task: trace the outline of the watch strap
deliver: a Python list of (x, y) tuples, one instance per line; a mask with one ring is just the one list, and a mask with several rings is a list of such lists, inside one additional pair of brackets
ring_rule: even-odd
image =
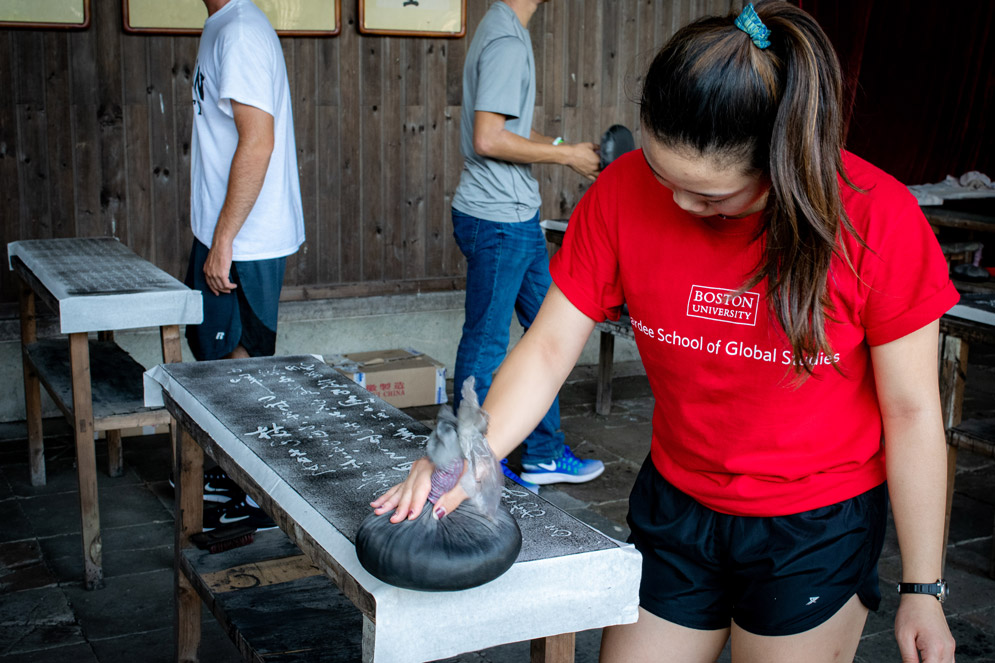
[(946, 597), (947, 588), (944, 579), (940, 579), (932, 583), (899, 583), (897, 589), (900, 594), (923, 594), (932, 595), (942, 602)]

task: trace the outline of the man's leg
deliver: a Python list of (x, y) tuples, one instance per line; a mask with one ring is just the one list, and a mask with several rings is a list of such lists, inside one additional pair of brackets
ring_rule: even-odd
[[(524, 480), (543, 485), (562, 482), (581, 483), (592, 480), (604, 471), (604, 464), (598, 460), (577, 458), (564, 443), (564, 435), (560, 429), (560, 414), (558, 396), (537, 427), (525, 440), (521, 460), (524, 470), (521, 476)], [(552, 283), (545, 239), (537, 216), (531, 221), (519, 224), (520, 235), (518, 239), (531, 257), (516, 299), (515, 309), (520, 323), (526, 331), (530, 328)]]
[[(197, 361), (274, 355), (278, 302), (283, 280), (286, 258), (259, 261), (232, 262), (231, 279), (238, 287), (231, 293), (214, 295), (204, 280), (203, 267), (209, 249), (195, 238), (184, 283), (202, 293), (204, 313), (202, 325), (187, 325), (186, 338)], [(263, 529), (273, 526), (267, 515), (218, 467), (205, 472), (205, 500), (219, 502), (220, 506), (204, 512), (204, 529), (213, 529), (221, 523), (245, 520)]]
[(194, 238), (185, 283), (190, 288), (201, 292), (203, 304), (203, 322), (199, 325), (187, 325), (185, 332), (188, 343), (196, 360), (201, 361), (221, 359), (234, 351), (242, 334), (242, 324), (240, 318), (238, 296), (234, 293), (215, 295), (209, 288), (204, 277), (203, 268), (209, 248)]
[[(275, 349), (279, 299), (285, 271), (286, 258), (232, 262), (231, 279), (238, 286), (234, 293), (237, 297), (241, 332), (238, 344), (227, 358), (242, 358), (275, 355)], [(239, 499), (232, 499), (218, 508), (205, 512), (204, 527), (205, 532), (230, 523), (248, 523), (260, 530), (275, 528), (275, 524), (250, 496), (244, 495)]]
[[(525, 274), (515, 302), (515, 309), (519, 322), (526, 331), (530, 328), (552, 283), (549, 271), (549, 262), (545, 239), (537, 215), (535, 219), (521, 224), (522, 235), (520, 239), (531, 255), (531, 260)], [(522, 455), (522, 463), (533, 464), (557, 459), (563, 454), (564, 436), (560, 429), (559, 401), (557, 397), (537, 427), (525, 440)]]
[[(208, 288), (204, 277), (203, 268), (208, 252), (207, 246), (194, 238), (185, 279), (186, 286), (201, 292), (203, 305), (203, 322), (199, 325), (188, 325), (185, 332), (188, 343), (197, 362), (232, 358), (239, 350), (238, 342), (242, 332), (238, 298), (235, 293), (216, 295)], [(245, 493), (217, 467), (204, 471), (204, 501), (222, 504), (232, 499), (241, 500)], [(171, 486), (175, 480), (171, 473), (170, 480)]]
[(238, 308), (241, 325), (241, 333), (238, 346), (232, 353), (233, 358), (254, 356), (271, 356), (275, 355), (278, 319), (279, 300), (285, 273), (286, 257), (255, 261), (239, 261), (232, 264), (232, 279), (239, 287), (234, 291), (238, 298)]
[(475, 389), (482, 403), (489, 389), (493, 375), (505, 356), (509, 340), (509, 329), (517, 291), (527, 265), (525, 258), (508, 239), (514, 223), (498, 223), (475, 218), (453, 210), (454, 235), (461, 250), (467, 260), (467, 277), (464, 326), (458, 348), (454, 374), (454, 408), (459, 406), (463, 382), (469, 377), (475, 377)]
[(226, 359), (237, 359), (248, 358), (251, 356), (248, 351), (240, 343), (232, 352), (225, 356)]

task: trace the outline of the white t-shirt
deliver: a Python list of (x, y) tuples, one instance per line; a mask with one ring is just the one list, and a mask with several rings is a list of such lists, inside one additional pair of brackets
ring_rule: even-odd
[(289, 85), (283, 54), (277, 35), (263, 12), (249, 0), (232, 0), (206, 20), (200, 41), (193, 85), (194, 116), (191, 155), (191, 220), (193, 233), (198, 240), (210, 248), (218, 217), (227, 193), (229, 170), (238, 140), (231, 100), (260, 109), (274, 116), (274, 148), (263, 185), (255, 204), (233, 243), (233, 261), (276, 259), (296, 252), (305, 239)]

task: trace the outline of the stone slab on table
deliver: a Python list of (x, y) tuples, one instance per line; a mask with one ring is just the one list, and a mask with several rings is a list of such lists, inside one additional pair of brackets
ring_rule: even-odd
[(109, 237), (92, 238), (65, 238), (15, 241), (8, 244), (8, 259), (12, 269), (16, 257), (57, 301), (61, 333), (73, 333), (201, 323), (203, 314), (201, 295), (136, 254), (116, 239)]
[(507, 573), (480, 587), (445, 594), (399, 589), (372, 577), (358, 562), (354, 540), (361, 521), (371, 512), (368, 502), (405, 477), (412, 462), (422, 456), (431, 430), (358, 386), (312, 355), (160, 365), (146, 372), (146, 406), (161, 403), (162, 391), (210, 440), (210, 452), (230, 457), (281, 513), (294, 521), (287, 534), (306, 552), (316, 550), (333, 561), (372, 598), (373, 614), (368, 615), (375, 628), (374, 661), (419, 661), (434, 660), (498, 645), (636, 621), (641, 560), (634, 547), (606, 536), (517, 485), (507, 481), (501, 498), (522, 529), (523, 545), (517, 561)]
[(945, 315), (954, 318), (968, 320), (990, 326), (995, 328), (995, 294), (963, 294), (959, 302), (952, 307)]

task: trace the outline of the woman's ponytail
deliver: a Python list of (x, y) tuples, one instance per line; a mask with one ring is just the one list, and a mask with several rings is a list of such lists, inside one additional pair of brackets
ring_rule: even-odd
[[(835, 254), (850, 263), (839, 240), (840, 229), (857, 236), (842, 206), (839, 177), (850, 185), (843, 168), (842, 77), (834, 48), (816, 22), (805, 11), (784, 2), (772, 0), (748, 6), (739, 17), (707, 17), (682, 28), (659, 53), (647, 73), (641, 104), (641, 121), (652, 136), (667, 147), (692, 151), (721, 163), (742, 163), (771, 180), (761, 237), (763, 244), (761, 260), (743, 287), (744, 291), (766, 280), (768, 305), (783, 329), (796, 357), (833, 356), (824, 327), (833, 314), (826, 288), (831, 264)], [(796, 371), (813, 372), (809, 361), (795, 361)]]

